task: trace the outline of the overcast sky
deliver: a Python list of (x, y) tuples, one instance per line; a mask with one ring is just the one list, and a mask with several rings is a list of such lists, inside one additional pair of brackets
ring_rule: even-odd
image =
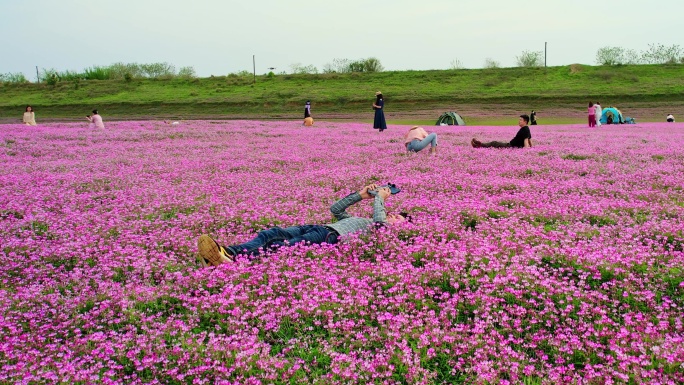
[(650, 43), (684, 45), (683, 26), (684, 0), (597, 0), (593, 1), (547, 0), (348, 0), (340, 1), (256, 0), (0, 0), (0, 73), (22, 72), (35, 81), (35, 66), (63, 70), (80, 70), (93, 65), (108, 65), (116, 62), (135, 63), (169, 62), (177, 67), (193, 66), (199, 76), (222, 75), (243, 70), (252, 71), (252, 55), (256, 55), (256, 74), (268, 73), (268, 67), (276, 67), (275, 72), (290, 71), (292, 64), (313, 65), (319, 69), (336, 58), (355, 59), (377, 57), (387, 70), (447, 69), (456, 58), (467, 68), (482, 68), (486, 57), (498, 61), (503, 66), (513, 66), (516, 58), (523, 50), (544, 51), (544, 43), (548, 41), (548, 66), (577, 63), (594, 64), (597, 49), (608, 45), (645, 51)]

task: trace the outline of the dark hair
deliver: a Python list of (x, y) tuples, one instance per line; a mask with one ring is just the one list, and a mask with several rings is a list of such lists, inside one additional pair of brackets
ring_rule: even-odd
[(98, 114), (98, 110), (97, 109), (93, 109), (95, 110), (92, 110), (93, 115), (94, 114)]
[(400, 212), (399, 215), (403, 217), (404, 217), (404, 219), (410, 223), (412, 222), (412, 216), (407, 213), (409, 212)]
[(383, 99), (383, 95), (381, 93), (377, 95), (376, 96), (376, 101), (380, 101), (378, 100)]
[(591, 107), (594, 106), (593, 102), (589, 102), (589, 105), (587, 106)]
[(528, 115), (524, 114), (519, 116), (521, 117), (520, 118), (524, 119), (528, 124), (530, 120), (530, 117)]
[(307, 99), (306, 104), (310, 104), (311, 103), (309, 99), (308, 101)]
[(27, 105), (25, 111), (26, 112), (28, 112), (28, 110), (30, 107), (32, 112), (33, 111), (33, 107), (31, 105)]

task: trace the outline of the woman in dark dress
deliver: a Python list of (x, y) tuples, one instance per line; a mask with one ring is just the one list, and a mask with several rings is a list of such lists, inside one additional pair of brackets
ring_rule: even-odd
[(383, 95), (379, 90), (376, 94), (376, 101), (373, 105), (373, 109), (375, 110), (375, 114), (373, 128), (377, 129), (381, 132), (387, 129), (383, 108), (384, 106)]
[(532, 110), (531, 114), (530, 115), (530, 125), (537, 125), (536, 116), (536, 111)]
[(311, 102), (308, 100), (307, 100), (305, 105), (304, 116), (305, 119), (309, 117), (311, 117)]

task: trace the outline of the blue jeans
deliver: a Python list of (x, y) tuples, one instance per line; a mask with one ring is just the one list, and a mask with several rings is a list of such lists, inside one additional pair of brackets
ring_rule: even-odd
[(320, 244), (324, 243), (335, 244), (338, 240), (338, 235), (336, 231), (325, 226), (319, 225), (305, 225), (284, 228), (276, 227), (260, 231), (256, 238), (242, 244), (225, 247), (234, 255), (241, 254), (245, 254), (252, 257), (259, 255), (260, 249), (272, 246), (281, 246), (292, 245), (301, 242), (309, 242), (313, 244)]
[(413, 152), (418, 152), (422, 150), (430, 144), (432, 148), (437, 146), (437, 133), (430, 133), (425, 139), (421, 140), (415, 139), (407, 144), (407, 150)]

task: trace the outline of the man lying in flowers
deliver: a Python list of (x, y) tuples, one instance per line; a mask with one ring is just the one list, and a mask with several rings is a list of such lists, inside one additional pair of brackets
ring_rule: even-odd
[(520, 115), (519, 120), (519, 129), (515, 137), (509, 142), (494, 141), (488, 142), (482, 142), (473, 137), (471, 141), (471, 145), (476, 148), (488, 148), (492, 147), (497, 148), (517, 148), (532, 147), (532, 139), (530, 130), (528, 126), (530, 118), (528, 115)]
[[(198, 240), (199, 261), (204, 266), (210, 265), (215, 266), (235, 260), (236, 256), (242, 254), (251, 259), (257, 256), (264, 249), (273, 246), (280, 246), (293, 245), (300, 242), (308, 242), (314, 244), (320, 244), (324, 243), (335, 244), (340, 236), (364, 230), (376, 225), (394, 224), (405, 221), (407, 217), (406, 213), (387, 215), (384, 201), (393, 193), (389, 187), (380, 187), (374, 184), (363, 187), (360, 191), (349, 194), (332, 205), (330, 209), (337, 220), (336, 222), (323, 225), (312, 225), (294, 226), (285, 228), (275, 227), (259, 232), (255, 238), (242, 244), (223, 247), (208, 235), (201, 235)], [(354, 217), (346, 212), (347, 208), (364, 199), (374, 199), (373, 206), (373, 219)]]

